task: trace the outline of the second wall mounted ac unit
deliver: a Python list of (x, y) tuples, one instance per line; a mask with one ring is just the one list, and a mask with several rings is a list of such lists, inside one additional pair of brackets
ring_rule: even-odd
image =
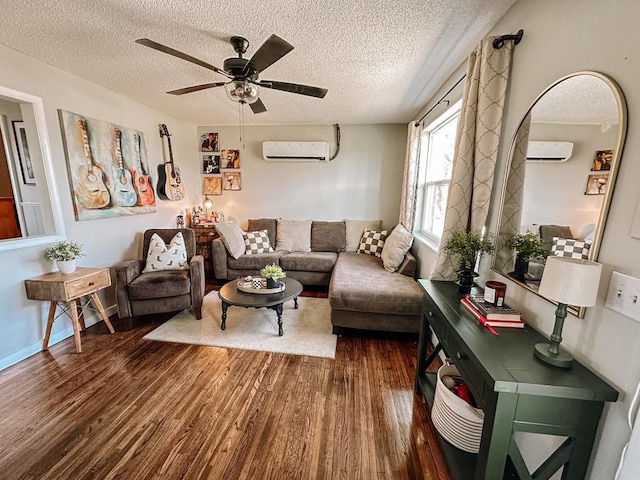
[(329, 161), (330, 157), (329, 150), (329, 142), (263, 142), (263, 158), (267, 161), (307, 162), (322, 162)]
[(550, 162), (566, 162), (571, 156), (573, 148), (573, 143), (561, 141), (529, 141), (526, 157), (527, 161)]

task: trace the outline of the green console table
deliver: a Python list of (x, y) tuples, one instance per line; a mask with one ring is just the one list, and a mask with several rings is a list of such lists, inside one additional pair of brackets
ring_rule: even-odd
[[(562, 479), (582, 480), (585, 476), (597, 427), (605, 401), (615, 402), (619, 393), (577, 361), (570, 369), (562, 369), (545, 364), (533, 356), (534, 344), (548, 340), (529, 326), (524, 329), (500, 329), (497, 337), (480, 325), (460, 304), (461, 295), (453, 282), (419, 280), (420, 285), (425, 291), (418, 348), (416, 388), (432, 407), (437, 374), (425, 371), (441, 349), (453, 360), (485, 415), (479, 454), (472, 454), (460, 451), (441, 438), (441, 446), (453, 479), (467, 480), (532, 479), (541, 480), (548, 479), (559, 469), (564, 467)], [(551, 454), (534, 473), (529, 472), (514, 438), (515, 431), (562, 436), (566, 438), (558, 449)], [(427, 351), (430, 335), (429, 326), (440, 340), (434, 351), (427, 357)]]

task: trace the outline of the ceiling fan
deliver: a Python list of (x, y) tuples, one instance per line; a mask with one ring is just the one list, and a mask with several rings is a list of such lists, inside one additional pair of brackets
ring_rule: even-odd
[(284, 82), (268, 80), (258, 80), (259, 74), (295, 48), (283, 39), (275, 35), (271, 35), (258, 49), (249, 60), (242, 58), (250, 44), (245, 38), (238, 36), (231, 37), (230, 42), (238, 57), (227, 58), (224, 62), (222, 69), (184, 53), (146, 38), (136, 39), (137, 43), (204, 67), (228, 78), (228, 81), (202, 84), (174, 90), (166, 92), (173, 95), (181, 95), (206, 89), (224, 86), (226, 94), (231, 100), (243, 104), (249, 104), (255, 114), (267, 111), (259, 96), (259, 87), (263, 87), (303, 95), (320, 98), (324, 98), (328, 90), (323, 88)]

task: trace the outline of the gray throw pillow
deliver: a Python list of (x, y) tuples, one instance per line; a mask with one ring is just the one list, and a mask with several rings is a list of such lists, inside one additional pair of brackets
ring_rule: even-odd
[(277, 219), (276, 250), (285, 250), (291, 252), (311, 252), (311, 228), (312, 220), (291, 220)]
[(341, 252), (345, 251), (346, 240), (345, 227), (345, 221), (336, 222), (313, 221), (311, 231), (311, 250), (315, 252)]
[(405, 256), (412, 244), (414, 237), (412, 233), (407, 231), (403, 225), (398, 224), (388, 236), (384, 244), (381, 256), (384, 268), (390, 272), (396, 272), (398, 268), (401, 264)]
[(245, 245), (242, 228), (235, 222), (223, 222), (221, 223), (216, 223), (215, 227), (230, 255), (236, 259), (245, 253)]
[(364, 230), (367, 229), (376, 231), (381, 230), (381, 220), (361, 220), (345, 219), (346, 235), (346, 242), (345, 251), (350, 252), (356, 252), (359, 246)]

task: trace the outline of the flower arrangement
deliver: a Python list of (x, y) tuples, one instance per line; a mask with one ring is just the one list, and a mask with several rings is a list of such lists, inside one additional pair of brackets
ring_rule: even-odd
[(269, 279), (276, 281), (282, 278), (286, 277), (286, 273), (282, 269), (281, 267), (275, 264), (270, 264), (261, 269), (260, 273), (264, 278)]
[(449, 255), (459, 258), (461, 270), (473, 270), (477, 257), (485, 253), (492, 253), (495, 249), (491, 236), (483, 238), (481, 234), (477, 232), (458, 231), (453, 234), (443, 247), (444, 251)]
[(83, 245), (73, 241), (65, 240), (57, 243), (49, 247), (45, 250), (45, 257), (50, 260), (59, 261), (69, 261), (84, 256)]
[(507, 248), (515, 250), (524, 260), (528, 260), (532, 259), (539, 260), (543, 259), (549, 255), (550, 253), (545, 247), (539, 236), (536, 233), (530, 232), (522, 234), (515, 234), (506, 241), (505, 245)]

